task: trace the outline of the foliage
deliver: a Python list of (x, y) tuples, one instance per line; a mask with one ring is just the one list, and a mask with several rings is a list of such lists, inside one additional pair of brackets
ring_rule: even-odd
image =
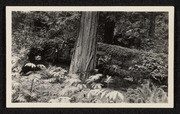
[[(28, 83), (30, 82), (31, 83), (30, 87), (25, 87), (27, 86), (22, 83), (23, 79), (18, 79), (20, 80), (14, 81), (12, 83), (12, 102), (33, 102), (37, 100), (38, 98), (37, 94), (31, 90), (33, 90), (33, 84), (34, 82), (37, 78), (34, 77), (33, 81), (31, 78)], [(17, 74), (16, 77), (18, 76), (20, 78)]]
[(96, 100), (103, 102), (114, 103), (121, 102), (119, 103), (123, 102), (124, 98), (124, 96), (121, 92), (109, 89), (105, 89), (107, 88), (103, 89), (96, 89), (90, 90), (88, 94), (87, 95), (88, 98), (94, 101), (98, 101)]
[(65, 77), (64, 76), (67, 71), (61, 68), (61, 67), (50, 66), (42, 72), (43, 78), (44, 78), (48, 77), (46, 78), (50, 77), (49, 78), (53, 77), (57, 77), (57, 76), (61, 77)]
[[(166, 53), (167, 55), (168, 49), (163, 47), (167, 47), (168, 42), (167, 37), (168, 39), (168, 13), (164, 12), (153, 12), (155, 13), (149, 12), (101, 12), (100, 17), (100, 21), (98, 33), (98, 37), (100, 41), (102, 41), (105, 34), (104, 27), (105, 29), (105, 23), (109, 17), (114, 19), (115, 21), (114, 36), (115, 40), (114, 44), (117, 45), (124, 46), (129, 48), (142, 49), (148, 51), (152, 51), (158, 53)], [(154, 29), (155, 27), (155, 32), (153, 38), (151, 35), (150, 37), (151, 28)], [(153, 16), (155, 16), (154, 28), (152, 27), (152, 14), (154, 14)]]
[(151, 55), (147, 56), (149, 57), (142, 55), (143, 62), (142, 60), (141, 65), (137, 64), (133, 65), (135, 66), (129, 67), (129, 70), (134, 71), (134, 72), (141, 71), (145, 73), (145, 72), (149, 74), (147, 75), (151, 76), (149, 77), (157, 81), (158, 83), (163, 84), (167, 84), (167, 80), (168, 70), (167, 61), (160, 57), (159, 58), (155, 58)]
[(118, 46), (105, 44), (103, 43), (99, 43), (98, 46), (98, 50), (101, 51), (105, 52), (105, 55), (109, 55), (111, 56), (111, 60), (106, 64), (105, 65), (100, 67), (104, 73), (106, 70), (111, 75), (124, 77), (128, 77), (129, 76), (135, 78), (133, 79), (138, 81), (138, 80), (147, 78), (151, 78), (156, 81), (160, 84), (167, 84), (168, 68), (167, 63), (168, 65), (168, 59), (166, 54), (160, 53), (152, 53), (144, 51), (140, 51), (135, 49), (131, 49)]
[[(167, 103), (167, 93), (168, 63), (167, 49), (168, 39), (168, 14), (160, 12), (156, 14), (155, 23), (155, 35), (151, 38), (149, 34), (150, 30), (150, 12), (100, 12), (100, 22), (97, 35), (99, 43), (98, 42), (97, 57), (97, 71), (93, 74), (89, 74), (89, 77), (82, 79), (81, 73), (77, 74), (68, 74), (69, 65), (64, 63), (56, 64), (61, 60), (66, 60), (70, 61), (73, 48), (78, 34), (81, 12), (40, 12), (42, 11), (24, 12), (14, 11), (12, 14), (12, 78), (12, 102), (38, 102), (61, 103), (120, 103), (124, 102), (131, 103)], [(22, 67), (27, 61), (27, 56), (31, 47), (37, 47), (39, 46), (46, 50), (47, 58), (54, 61), (55, 65), (54, 64), (47, 66), (47, 68), (37, 72), (33, 72), (28, 76), (21, 76), (19, 73)], [(108, 17), (115, 19), (114, 38), (118, 35), (119, 44), (110, 45), (102, 43), (104, 35), (104, 23)], [(137, 47), (134, 40), (132, 45), (130, 43), (132, 39), (140, 41), (142, 42)], [(119, 43), (122, 42), (128, 46), (124, 47)], [(151, 80), (144, 83), (144, 79), (148, 79)], [(165, 89), (161, 87), (165, 85)], [(49, 46), (51, 48), (44, 48)]]
[(95, 74), (97, 75), (88, 76), (90, 77), (86, 80), (86, 84), (87, 82), (88, 84), (92, 82), (96, 81), (102, 77), (104, 75), (100, 74)]
[(79, 12), (41, 12), (37, 11), (27, 12), (21, 12), (17, 11), (12, 13), (12, 20), (13, 30), (12, 34), (13, 38), (13, 47), (13, 51), (17, 52), (19, 51), (15, 49), (20, 49), (24, 47), (26, 48), (30, 48), (33, 45), (42, 45), (46, 40), (50, 38), (55, 40), (56, 42), (57, 40), (57, 36), (59, 40), (65, 40), (65, 41), (69, 40), (73, 40), (76, 38), (79, 26), (80, 17)]
[[(13, 87), (12, 88), (13, 91), (12, 96), (12, 102), (46, 102), (50, 99), (52, 98), (53, 99), (59, 95), (58, 91), (62, 89), (61, 88), (60, 84), (63, 83), (66, 77), (65, 76), (67, 71), (63, 69), (60, 67), (50, 66), (50, 67), (46, 69), (43, 71), (36, 72), (31, 74), (27, 77), (28, 76), (20, 76), (20, 74), (19, 73), (13, 74), (13, 79), (14, 81), (12, 83)], [(53, 87), (52, 85), (53, 83)]]
[(134, 89), (129, 88), (126, 93), (126, 99), (127, 101), (125, 102), (134, 103), (167, 103), (168, 98), (167, 96), (167, 92), (166, 92), (160, 87), (158, 87), (154, 85), (148, 81), (144, 84), (143, 83), (141, 87), (136, 87), (138, 88)]

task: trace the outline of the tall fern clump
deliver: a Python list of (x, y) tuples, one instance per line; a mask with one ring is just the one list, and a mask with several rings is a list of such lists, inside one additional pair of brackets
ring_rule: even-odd
[(94, 103), (119, 103), (123, 102), (124, 98), (124, 96), (121, 91), (117, 90), (110, 89), (109, 86), (110, 83), (113, 83), (113, 79), (112, 77), (107, 75), (107, 76), (100, 74), (96, 74), (91, 76), (86, 80), (87, 85), (89, 85), (91, 89), (88, 93), (87, 96), (87, 97), (89, 100), (89, 102)]
[(87, 87), (79, 78), (79, 75), (75, 74), (69, 74), (65, 81), (64, 82), (64, 86), (65, 84), (64, 88), (60, 91), (59, 92), (60, 99), (61, 98), (65, 99), (63, 98), (69, 99), (69, 102), (78, 102), (82, 101), (84, 96), (85, 96), (86, 92), (84, 91), (88, 88)]
[[(108, 86), (109, 83), (112, 83), (113, 79), (109, 76), (105, 77), (104, 75), (100, 74), (96, 74), (89, 76), (89, 77), (85, 82), (79, 79), (79, 75), (75, 74), (69, 74), (69, 75), (64, 82), (64, 87), (59, 93), (60, 98), (58, 100), (62, 98), (65, 99), (63, 98), (69, 99), (69, 102), (73, 102), (92, 103), (120, 103), (124, 101), (124, 96), (121, 91), (117, 90), (110, 89)], [(55, 101), (57, 101), (56, 99)]]
[(136, 89), (129, 88), (126, 93), (126, 102), (131, 103), (167, 103), (168, 101), (168, 97), (167, 92), (166, 92), (160, 87), (158, 87), (154, 85), (148, 81), (147, 82), (147, 83), (141, 85), (141, 87), (137, 87)]
[(34, 92), (34, 86), (38, 85), (37, 82), (38, 78), (39, 80), (39, 75), (32, 75), (29, 77), (22, 77), (20, 76), (12, 81), (12, 102), (37, 102), (38, 96), (36, 92)]
[(12, 102), (25, 102), (34, 101), (36, 98), (36, 94), (33, 93), (28, 90), (28, 87), (25, 87), (26, 84), (24, 84), (24, 79), (27, 77), (23, 77), (19, 74), (21, 70), (21, 67), (25, 64), (27, 57), (28, 49), (24, 48), (21, 48), (18, 52), (16, 51), (12, 53), (12, 62), (11, 60), (12, 66), (12, 93), (11, 92), (12, 96)]
[(40, 72), (39, 73), (41, 74), (41, 78), (43, 79), (47, 79), (47, 81), (51, 82), (49, 83), (54, 83), (58, 82), (62, 83), (65, 79), (66, 78), (67, 70), (64, 69), (60, 67), (53, 66), (49, 66), (48, 68), (43, 70)]
[(124, 96), (121, 91), (111, 89), (107, 88), (104, 88), (100, 89), (92, 89), (88, 92), (87, 97), (89, 99), (91, 103), (120, 103), (124, 102)]

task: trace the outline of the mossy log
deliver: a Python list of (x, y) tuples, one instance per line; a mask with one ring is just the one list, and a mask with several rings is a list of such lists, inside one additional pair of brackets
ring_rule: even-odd
[[(101, 52), (102, 55), (111, 55), (112, 59), (111, 60), (111, 66), (110, 64), (107, 68), (107, 65), (102, 66), (101, 70), (110, 72), (110, 74), (115, 75), (117, 75), (121, 77), (142, 77), (140, 78), (150, 77), (161, 82), (162, 80), (165, 82), (167, 82), (168, 72), (168, 58), (167, 54), (161, 53), (155, 53), (149, 52), (133, 49), (131, 49), (115, 45), (106, 44), (102, 43), (98, 43), (98, 52)], [(118, 66), (116, 70), (113, 69), (114, 65)]]
[(150, 59), (152, 58), (158, 60), (156, 61), (161, 61), (165, 64), (169, 63), (168, 62), (167, 58), (169, 57), (166, 54), (162, 53), (158, 54), (160, 53), (154, 53), (150, 52), (142, 51), (136, 49), (132, 49), (119, 46), (115, 45), (113, 45), (102, 43), (98, 43), (98, 51), (104, 52), (104, 54), (108, 54), (112, 56), (112, 58), (116, 60), (125, 62), (126, 61), (130, 61), (134, 60), (134, 64), (138, 62), (139, 62), (143, 61), (145, 57), (149, 58)]

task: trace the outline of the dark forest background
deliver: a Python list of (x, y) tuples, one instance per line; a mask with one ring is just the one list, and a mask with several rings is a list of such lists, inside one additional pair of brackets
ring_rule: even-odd
[[(107, 42), (104, 37), (119, 37), (113, 40), (119, 40), (116, 42), (111, 41), (108, 43), (113, 43), (119, 45), (130, 48), (134, 48), (142, 50), (149, 51), (157, 53), (163, 53), (167, 54), (168, 52), (167, 48), (168, 42), (168, 13), (164, 12), (153, 12), (155, 13), (149, 12), (100, 12), (99, 23), (97, 36), (99, 42), (103, 42), (103, 39)], [(13, 45), (13, 49), (19, 49), (23, 47), (28, 47), (35, 43), (42, 42), (52, 38), (58, 38), (58, 40), (75, 40), (79, 31), (80, 23), (80, 12), (13, 12), (12, 24), (13, 30)], [(130, 44), (131, 42), (125, 39), (130, 39), (133, 38), (140, 42), (133, 42), (133, 44)], [(110, 27), (105, 28), (105, 23), (108, 27), (108, 22), (109, 20)], [(113, 34), (109, 36), (107, 32), (112, 31)], [(137, 43), (141, 42), (140, 44)], [(110, 38), (108, 39), (114, 39)]]

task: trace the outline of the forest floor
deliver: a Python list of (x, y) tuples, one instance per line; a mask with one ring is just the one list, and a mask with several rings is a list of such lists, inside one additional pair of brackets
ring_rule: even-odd
[[(30, 72), (28, 76), (24, 76), (20, 75), (21, 68), (24, 64), (23, 61), (26, 61), (25, 55), (26, 50), (25, 50), (18, 54), (14, 54), (12, 64), (13, 62), (12, 75), (12, 102), (41, 102), (48, 103), (46, 102), (55, 103), (119, 103), (123, 102), (134, 103), (152, 103), (167, 102), (167, 93), (160, 87), (150, 85), (151, 82), (147, 82), (139, 86), (138, 84), (136, 87), (131, 87), (115, 89), (109, 86), (113, 80), (111, 76), (107, 76), (103, 81), (105, 83), (95, 81), (102, 77), (102, 74), (96, 74), (91, 76), (85, 81), (80, 80), (77, 75), (73, 74), (68, 74), (69, 65), (62, 64), (59, 66), (50, 66), (45, 69), (40, 71)], [(106, 87), (102, 86), (106, 83)]]

